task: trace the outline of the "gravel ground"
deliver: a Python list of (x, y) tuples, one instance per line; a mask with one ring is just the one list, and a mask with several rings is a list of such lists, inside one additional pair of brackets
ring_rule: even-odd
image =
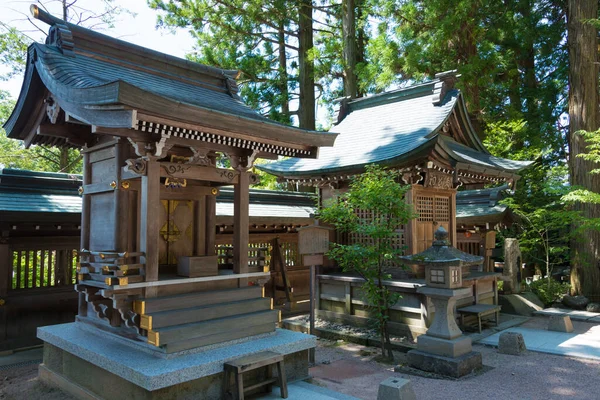
[[(489, 399), (511, 400), (516, 399), (567, 399), (600, 400), (600, 361), (559, 356), (541, 353), (529, 352), (522, 356), (500, 355), (495, 348), (475, 344), (473, 349), (482, 353), (484, 366), (491, 367), (482, 374), (457, 380), (440, 380), (394, 372), (394, 366), (406, 362), (406, 354), (396, 352), (394, 365), (377, 362), (373, 359), (380, 354), (378, 349), (344, 342), (319, 339), (316, 354), (316, 365), (310, 370), (314, 383), (327, 388), (363, 399), (377, 399), (378, 383), (392, 376), (410, 379), (418, 400)], [(40, 383), (37, 378), (37, 363), (0, 371), (0, 400), (73, 400), (70, 396), (58, 390), (50, 388)], [(536, 318), (529, 327), (541, 328), (545, 322)], [(576, 330), (584, 331), (593, 326), (577, 324)]]
[[(373, 360), (378, 351), (358, 345), (320, 340), (316, 357), (317, 365), (310, 370), (315, 383), (330, 389), (363, 399), (377, 399), (378, 383), (393, 375), (411, 380), (417, 399), (435, 400), (472, 399), (501, 399), (505, 400), (522, 399), (600, 399), (600, 361), (580, 359), (533, 352), (520, 356), (500, 355), (495, 348), (478, 345), (474, 345), (474, 350), (482, 353), (484, 365), (492, 368), (482, 374), (457, 380), (446, 380), (432, 379), (393, 372), (393, 365), (382, 364)], [(395, 353), (396, 364), (405, 363), (406, 355), (402, 353)]]

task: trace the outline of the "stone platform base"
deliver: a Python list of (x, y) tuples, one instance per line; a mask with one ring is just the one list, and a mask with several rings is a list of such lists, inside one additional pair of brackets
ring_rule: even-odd
[[(223, 363), (245, 355), (267, 350), (283, 354), (287, 379), (293, 381), (308, 377), (308, 350), (316, 345), (316, 337), (299, 333), (281, 330), (268, 337), (233, 344), (171, 359), (163, 359), (131, 347), (104, 335), (91, 333), (78, 327), (75, 323), (38, 328), (38, 337), (44, 341), (44, 361), (40, 368), (40, 379), (80, 399), (127, 399), (138, 400), (171, 399), (220, 399), (223, 385)], [(248, 373), (246, 384), (259, 379), (264, 371), (256, 370), (256, 374)]]
[(417, 350), (412, 350), (407, 353), (409, 366), (420, 370), (454, 378), (460, 378), (482, 368), (482, 358), (481, 353), (475, 352), (468, 353), (455, 358), (451, 358), (427, 353)]

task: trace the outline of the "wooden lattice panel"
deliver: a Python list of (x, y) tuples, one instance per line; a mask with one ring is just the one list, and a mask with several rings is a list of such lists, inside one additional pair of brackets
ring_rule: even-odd
[(434, 202), (435, 196), (416, 196), (416, 210), (419, 215), (418, 220), (423, 222), (430, 221), (434, 221)]
[[(350, 233), (348, 236), (348, 244), (356, 244), (373, 245), (373, 239), (366, 235), (355, 233)], [(404, 233), (404, 226), (400, 226), (396, 231), (396, 236), (392, 240), (392, 245), (394, 249), (398, 249), (402, 250), (405, 248)], [(380, 216), (375, 214), (371, 211), (367, 210), (355, 210), (355, 212), (362, 224), (363, 223), (368, 223), (372, 222), (374, 218), (380, 218)]]
[(443, 197), (435, 196), (434, 217), (435, 222), (450, 222), (450, 197)]

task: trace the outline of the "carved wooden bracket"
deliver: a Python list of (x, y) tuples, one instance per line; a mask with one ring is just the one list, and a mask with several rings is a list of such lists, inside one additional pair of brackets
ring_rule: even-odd
[(209, 150), (202, 151), (198, 149), (193, 147), (189, 147), (193, 154), (187, 163), (190, 164), (208, 166), (215, 166), (216, 164), (213, 158), (208, 155)]
[(161, 133), (161, 139), (157, 142), (141, 141), (128, 138), (128, 140), (133, 147), (135, 152), (139, 157), (143, 157), (147, 159), (159, 159), (165, 157), (167, 153), (173, 146), (173, 144), (168, 142), (169, 136)]
[(55, 98), (51, 95), (46, 99), (44, 101), (46, 104), (46, 113), (50, 122), (53, 124), (56, 124), (60, 111), (60, 107), (58, 103)]
[(258, 150), (253, 150), (251, 154), (247, 155), (239, 156), (233, 156), (226, 154), (230, 160), (232, 168), (238, 171), (246, 171), (252, 168), (255, 160), (258, 154)]
[(130, 171), (138, 175), (146, 175), (147, 171), (147, 161), (142, 158), (137, 158), (139, 159), (130, 159), (126, 160), (126, 170)]

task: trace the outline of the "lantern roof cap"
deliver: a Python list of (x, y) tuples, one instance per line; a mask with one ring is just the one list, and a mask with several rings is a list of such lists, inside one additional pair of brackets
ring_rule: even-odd
[(413, 255), (401, 256), (400, 259), (410, 265), (438, 266), (469, 266), (479, 264), (483, 262), (483, 257), (469, 254), (462, 251), (452, 246), (448, 239), (448, 233), (444, 227), (440, 226), (434, 233), (434, 240), (432, 246), (424, 251)]

